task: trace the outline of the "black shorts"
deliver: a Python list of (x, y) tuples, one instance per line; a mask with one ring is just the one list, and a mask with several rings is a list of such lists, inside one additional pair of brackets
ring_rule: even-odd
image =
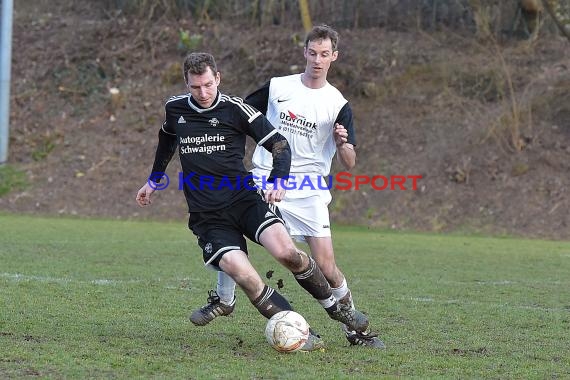
[(188, 226), (197, 237), (199, 245), (202, 249), (205, 266), (210, 266), (219, 271), (219, 261), (226, 252), (233, 250), (239, 250), (248, 253), (246, 240), (243, 235), (254, 242), (259, 244), (259, 236), (267, 227), (275, 223), (284, 223), (276, 206), (265, 202), (261, 190), (256, 191), (248, 191), (246, 196), (225, 209), (213, 211), (191, 213), (189, 219)]

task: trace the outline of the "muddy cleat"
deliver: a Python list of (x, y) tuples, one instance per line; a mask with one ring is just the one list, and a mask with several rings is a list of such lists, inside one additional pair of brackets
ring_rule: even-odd
[(387, 349), (384, 343), (379, 339), (377, 334), (370, 332), (359, 332), (354, 331), (346, 333), (346, 337), (351, 345), (356, 345), (365, 346), (378, 349)]
[(311, 329), (309, 331), (309, 336), (306, 342), (300, 350), (305, 352), (321, 350), (325, 348), (324, 342), (318, 334)]
[(208, 294), (209, 295), (207, 300), (208, 304), (193, 312), (190, 317), (190, 321), (195, 325), (200, 326), (204, 326), (210, 322), (214, 319), (219, 316), (228, 316), (233, 312), (235, 305), (236, 298), (235, 297), (230, 305), (221, 302), (220, 298), (215, 290), (210, 290)]
[(337, 309), (332, 311), (328, 310), (327, 311), (329, 315), (332, 319), (336, 320), (344, 324), (351, 330), (358, 332), (366, 332), (369, 324), (368, 318), (361, 312), (355, 309), (352, 309), (348, 304), (338, 303)]

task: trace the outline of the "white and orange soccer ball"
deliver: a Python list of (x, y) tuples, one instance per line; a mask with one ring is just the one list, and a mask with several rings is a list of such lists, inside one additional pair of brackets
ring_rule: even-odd
[(281, 311), (272, 316), (267, 323), (265, 331), (265, 335), (268, 342), (274, 349), (280, 352), (294, 352), (301, 349), (309, 337), (309, 325), (302, 315), (293, 311)]

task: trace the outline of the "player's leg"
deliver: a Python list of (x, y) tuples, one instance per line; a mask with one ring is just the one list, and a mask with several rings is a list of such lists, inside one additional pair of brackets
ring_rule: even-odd
[(340, 302), (354, 308), (354, 303), (351, 292), (347, 284), (346, 278), (336, 264), (331, 236), (324, 237), (306, 236), (305, 238), (309, 246), (312, 256), (330, 284), (335, 297)]
[(341, 304), (336, 300), (332, 294), (332, 290), (321, 271), (314, 260), (303, 252), (298, 250), (290, 238), (284, 226), (280, 223), (276, 223), (264, 229), (260, 236), (259, 242), (283, 265), (291, 271), (299, 284), (318, 301), (327, 312), (331, 318), (346, 324), (350, 329), (362, 332), (367, 331), (368, 325), (368, 318), (359, 311)]
[[(191, 213), (188, 222), (188, 227), (198, 239), (198, 244), (202, 249), (203, 259), (206, 267), (222, 274), (225, 279), (230, 282), (232, 291), (235, 287), (235, 282), (227, 275), (223, 273), (217, 264), (225, 252), (237, 249), (247, 253), (247, 244), (245, 238), (235, 229), (222, 212), (210, 212), (208, 213)], [(207, 304), (197, 309), (190, 315), (190, 319), (193, 324), (200, 326), (204, 326), (219, 316), (227, 316), (231, 314), (235, 307), (235, 296), (229, 292), (219, 292), (212, 290), (208, 292)]]
[(329, 214), (327, 206), (331, 198), (329, 193), (317, 192), (307, 192), (306, 197), (285, 198), (285, 200), (279, 203), (279, 209), (291, 236), (294, 236), (297, 240), (306, 242), (309, 246), (312, 256), (323, 273), (333, 290), (333, 294), (337, 300), (354, 307), (350, 293), (346, 283), (345, 277), (336, 264), (333, 248), (330, 225)]
[[(328, 236), (305, 236), (305, 239), (309, 247), (311, 254), (333, 289), (333, 293), (339, 300), (348, 294), (348, 288), (345, 287), (341, 289), (346, 281), (344, 275), (337, 266), (334, 254), (332, 239), (330, 235)], [(334, 288), (340, 291), (335, 292)]]
[(222, 271), (217, 271), (217, 278), (216, 291), (223, 303), (224, 302), (231, 302), (235, 300), (235, 292), (236, 284), (234, 280), (228, 275)]
[[(321, 270), (331, 286), (334, 297), (342, 304), (353, 309), (355, 308), (353, 298), (345, 277), (336, 264), (331, 236), (314, 237), (316, 236), (305, 236), (305, 239), (310, 249), (311, 255)], [(350, 330), (343, 324), (343, 331), (348, 335)]]
[(263, 315), (267, 318), (269, 318), (278, 312), (285, 310), (293, 310), (288, 301), (273, 289), (267, 286), (250, 262), (244, 251), (233, 250), (226, 253), (220, 259), (218, 264), (221, 269), (236, 282), (244, 292), (251, 302), (258, 310)]
[[(355, 309), (351, 293), (344, 275), (336, 264), (331, 233), (328, 206), (331, 198), (329, 192), (311, 192), (306, 197), (288, 198), (278, 206), (292, 236), (296, 236), (298, 240), (305, 241), (309, 246), (312, 256), (332, 288), (333, 296), (346, 308)], [(350, 330), (344, 323), (341, 328), (352, 345), (356, 344), (379, 348), (384, 348), (384, 343), (372, 333), (359, 333)]]
[(327, 312), (331, 318), (342, 322), (346, 324), (356, 331), (366, 331), (368, 327), (368, 320), (366, 316), (357, 310), (350, 308), (342, 307), (333, 296), (331, 287), (313, 259), (297, 248), (289, 236), (283, 224), (279, 223), (275, 223), (263, 229), (259, 236), (259, 243), (264, 246), (273, 257), (292, 272), (295, 278), (300, 285), (318, 301)]
[(251, 193), (251, 196), (240, 204), (242, 208), (240, 215), (240, 221), (243, 228), (243, 233), (251, 240), (265, 247), (274, 258), (293, 273), (297, 282), (323, 306), (331, 318), (343, 322), (356, 331), (366, 331), (368, 324), (368, 320), (366, 316), (357, 310), (344, 308), (334, 299), (330, 286), (313, 259), (297, 248), (288, 233), (280, 217), (280, 213), (275, 206), (265, 203), (262, 192), (257, 193)]
[[(200, 215), (190, 216), (189, 226), (198, 238), (198, 243), (202, 249), (204, 262), (207, 267), (222, 272), (235, 283), (237, 283), (260, 313), (269, 318), (280, 311), (293, 309), (288, 301), (274, 289), (266, 285), (250, 262), (247, 256), (247, 244), (242, 233), (227, 222), (231, 219), (231, 215), (221, 215), (222, 219), (214, 218), (204, 221)], [(207, 305), (194, 312), (191, 317), (193, 324), (204, 325), (219, 315), (229, 315), (233, 309), (233, 302), (229, 312), (225, 314), (216, 313), (221, 304), (217, 296), (217, 303), (210, 299)], [(322, 348), (324, 344), (320, 337), (311, 334), (302, 349), (304, 351), (310, 351)]]
[[(266, 285), (250, 262), (246, 255), (241, 252), (237, 255), (233, 252), (227, 252), (221, 259), (219, 265), (224, 272), (237, 283), (260, 313), (268, 318), (283, 310), (294, 310), (289, 302), (276, 290)], [(311, 351), (320, 349), (324, 347), (324, 341), (317, 335), (311, 333), (307, 341), (300, 350), (305, 351)]]
[[(285, 197), (284, 201), (279, 203), (279, 209), (290, 233), (297, 240), (308, 244), (312, 255), (332, 288), (340, 288), (345, 277), (337, 266), (335, 260), (331, 235), (329, 211), (327, 207), (331, 199), (330, 193), (322, 191), (317, 192), (313, 191), (306, 191), (303, 197), (298, 195), (294, 198)], [(340, 300), (346, 294), (338, 294), (338, 291), (335, 297)]]
[[(310, 248), (313, 257), (327, 278), (332, 288), (333, 294), (339, 301), (345, 307), (355, 308), (352, 293), (349, 288), (345, 277), (336, 264), (332, 242), (332, 238), (328, 237), (311, 237), (307, 236), (306, 240)], [(349, 329), (344, 323), (342, 327), (347, 339), (351, 345), (359, 345), (381, 349), (385, 349), (385, 344), (378, 338), (377, 334), (369, 332), (359, 332)]]
[[(198, 243), (202, 249), (205, 266), (218, 271), (222, 271), (237, 283), (250, 300), (263, 315), (269, 318), (274, 314), (283, 310), (292, 310), (291, 306), (286, 299), (272, 289), (265, 286), (264, 282), (251, 264), (247, 256), (247, 244), (242, 234), (230, 224), (217, 218), (193, 223), (192, 216), (189, 225), (193, 226), (193, 231), (198, 237)], [(225, 214), (220, 216), (226, 218)]]
[[(266, 285), (255, 269), (251, 264), (246, 253), (240, 250), (231, 250), (223, 253), (219, 259), (210, 261), (209, 265), (216, 266), (239, 285), (256, 309), (264, 316), (269, 319), (278, 312), (285, 310), (294, 310), (289, 302), (278, 292), (274, 289)], [(303, 351), (311, 351), (320, 349), (324, 347), (324, 343), (320, 337), (311, 333), (307, 341), (301, 349)]]

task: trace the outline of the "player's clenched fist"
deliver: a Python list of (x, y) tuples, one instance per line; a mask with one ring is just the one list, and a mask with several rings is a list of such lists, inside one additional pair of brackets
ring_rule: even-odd
[(151, 194), (156, 190), (151, 186), (150, 186), (147, 181), (143, 187), (141, 187), (137, 193), (136, 200), (139, 205), (139, 206), (143, 207), (151, 204)]

